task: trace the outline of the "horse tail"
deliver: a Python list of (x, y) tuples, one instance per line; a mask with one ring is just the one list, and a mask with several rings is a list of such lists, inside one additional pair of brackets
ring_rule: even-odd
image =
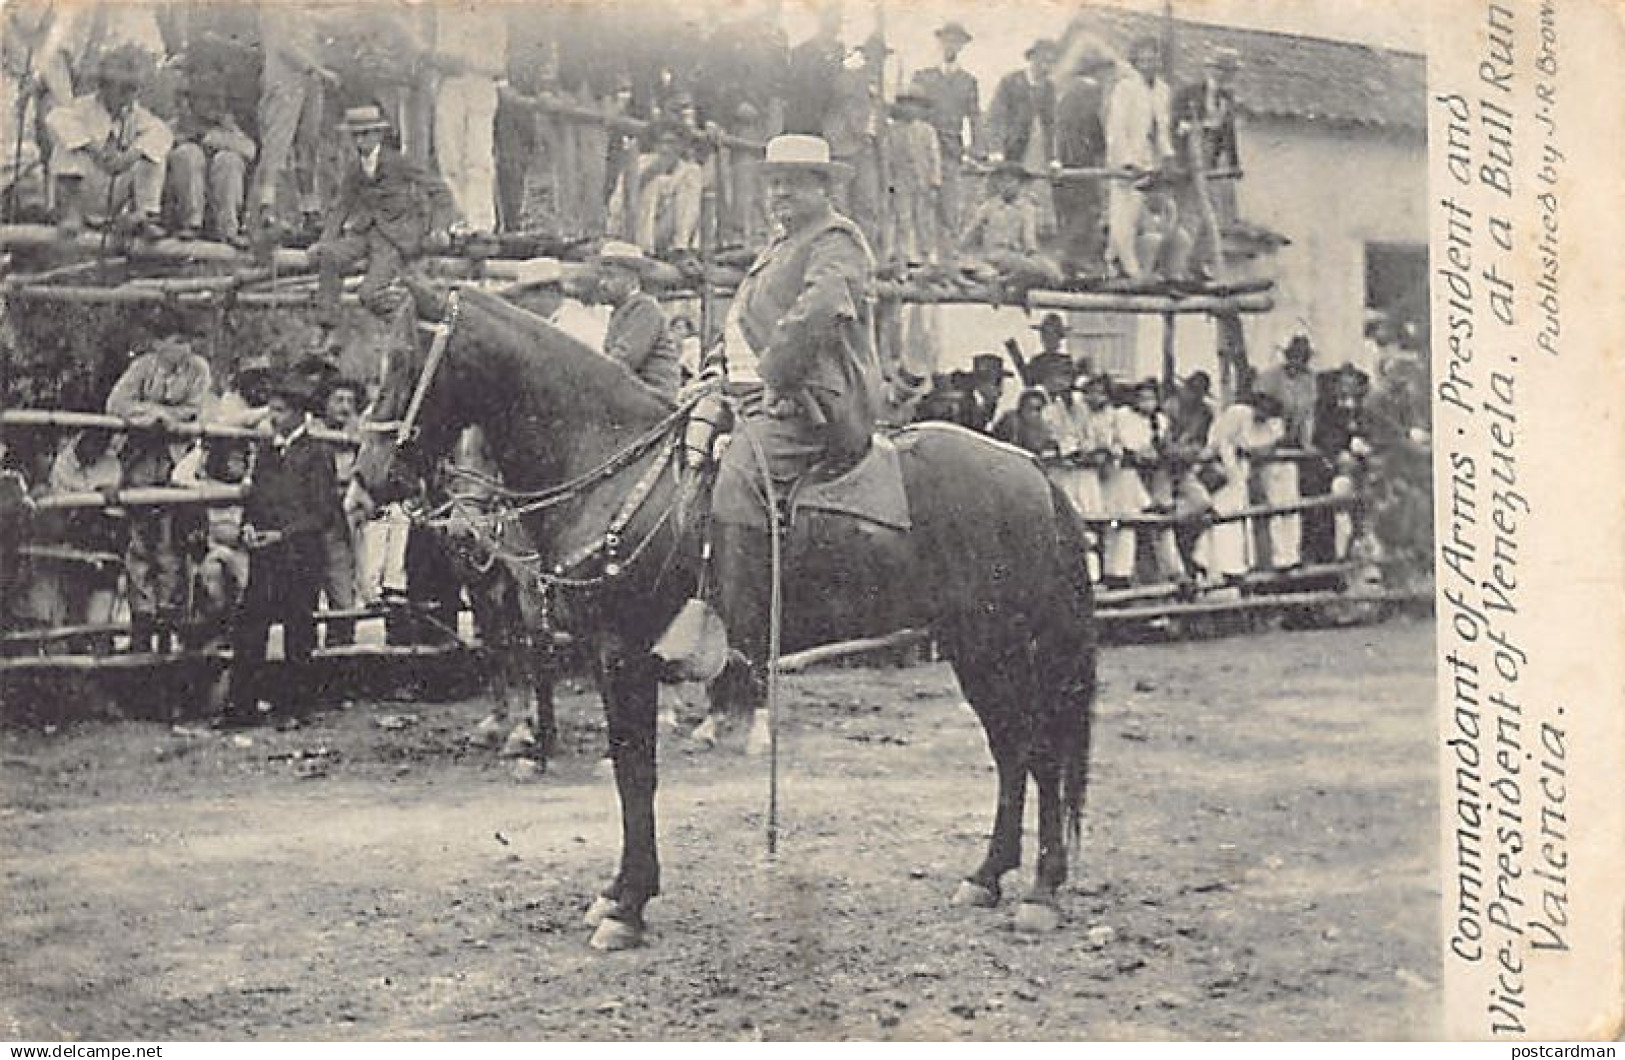
[(1040, 654), (1056, 668), (1051, 676), (1050, 733), (1062, 764), (1062, 797), (1065, 816), (1065, 837), (1074, 865), (1082, 843), (1083, 813), (1088, 778), (1095, 700), (1097, 637), (1092, 584), (1088, 572), (1089, 533), (1083, 519), (1069, 498), (1051, 483), (1059, 593), (1056, 609), (1046, 627), (1049, 643)]

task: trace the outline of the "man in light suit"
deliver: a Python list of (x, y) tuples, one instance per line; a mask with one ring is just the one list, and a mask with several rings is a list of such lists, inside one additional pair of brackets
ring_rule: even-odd
[[(1162, 77), (1163, 61), (1161, 44), (1154, 36), (1137, 39), (1130, 52), (1131, 71), (1118, 78), (1108, 100), (1106, 115), (1106, 165), (1146, 176), (1166, 167), (1172, 159), (1169, 86)], [(1112, 181), (1109, 198), (1108, 262), (1130, 278), (1140, 278), (1144, 273), (1135, 242), (1144, 205), (1144, 194), (1133, 182), (1121, 179)]]

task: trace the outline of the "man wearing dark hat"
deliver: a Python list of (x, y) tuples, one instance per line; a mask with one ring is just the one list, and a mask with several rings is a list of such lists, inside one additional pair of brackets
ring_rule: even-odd
[(813, 36), (790, 50), (785, 89), (784, 131), (793, 134), (824, 135), (826, 120), (835, 103), (836, 88), (846, 57), (846, 48), (841, 38), (844, 10), (840, 0), (826, 0), (819, 9), (817, 28)]
[[(259, 449), (243, 511), (242, 540), (250, 555), (249, 574), (232, 630), (233, 658), (227, 712), (221, 723), (233, 726), (256, 724), (261, 710), (276, 707), (295, 719), (309, 711), (312, 691), (308, 670), (316, 638), (314, 613), (325, 570), (324, 538), (330, 527), (343, 523), (331, 449), (308, 434), (308, 420), (316, 398), (304, 379), (291, 374), (278, 377), (272, 384), (269, 402), (273, 437)], [(274, 686), (263, 673), (268, 629), (275, 621), (283, 625), (285, 662)]]
[[(1136, 39), (1129, 52), (1132, 70), (1119, 77), (1111, 90), (1106, 109), (1106, 163), (1113, 168), (1144, 176), (1163, 169), (1172, 161), (1169, 88), (1163, 77), (1162, 43), (1153, 35)], [(1131, 180), (1112, 180), (1109, 191), (1108, 262), (1126, 276), (1137, 280), (1145, 274), (1136, 244), (1145, 195)]]
[(613, 308), (605, 336), (603, 353), (626, 367), (640, 380), (669, 401), (674, 399), (680, 382), (678, 352), (669, 331), (665, 314), (656, 299), (642, 289), (642, 279), (653, 262), (634, 245), (609, 241), (592, 260), (599, 270), (599, 293)]
[(722, 350), (730, 392), (735, 393), (740, 420), (722, 458), (714, 495), (715, 552), (721, 608), (732, 641), (754, 660), (765, 657), (765, 643), (746, 639), (766, 637), (768, 519), (775, 517), (766, 503), (757, 456), (765, 460), (774, 496), (782, 501), (805, 472), (820, 464), (835, 468), (850, 466), (868, 451), (880, 400), (880, 367), (870, 339), (873, 258), (859, 228), (832, 208), (832, 182), (841, 178), (842, 164), (831, 161), (827, 143), (815, 137), (785, 135), (769, 141), (763, 167), (771, 208), (783, 232), (757, 259), (738, 288), (726, 320)]
[(949, 21), (935, 32), (944, 58), (939, 65), (918, 70), (912, 78), (912, 90), (930, 101), (929, 119), (938, 136), (942, 169), (938, 219), (941, 237), (941, 253), (944, 258), (950, 256), (963, 220), (964, 194), (962, 187), (962, 165), (968, 154), (973, 154), (980, 149), (980, 98), (978, 81), (959, 64), (959, 55), (973, 37), (959, 22)]
[(355, 156), (341, 183), (338, 198), (327, 216), (321, 240), (309, 252), (320, 268), (319, 314), (325, 327), (337, 324), (344, 270), (364, 260), (368, 264), (359, 292), (362, 303), (377, 314), (387, 313), (394, 303), (384, 295), (385, 289), (398, 278), (406, 264), (427, 250), (448, 246), (450, 230), (457, 221), (456, 207), (445, 184), (436, 176), (384, 142), (390, 125), (379, 106), (350, 107), (340, 128), (354, 139)]
[(965, 425), (981, 432), (988, 431), (997, 412), (1004, 391), (1004, 380), (1015, 375), (1008, 368), (1003, 358), (996, 354), (978, 354), (973, 357), (971, 379), (969, 421)]
[(168, 158), (175, 141), (170, 127), (135, 100), (138, 88), (151, 71), (147, 54), (132, 45), (124, 45), (105, 54), (96, 72), (96, 90), (50, 112), (45, 121), (53, 146), (51, 169), (58, 184), (62, 223), (72, 229), (89, 217), (108, 224), (117, 219), (121, 226), (153, 239), (163, 234), (159, 222)]
[(1021, 164), (1031, 171), (1045, 169), (1053, 158), (1056, 91), (1051, 75), (1059, 50), (1055, 40), (1039, 39), (1024, 52), (1028, 67), (1005, 76), (998, 85), (987, 115), (987, 130), (990, 151), (1001, 159)]

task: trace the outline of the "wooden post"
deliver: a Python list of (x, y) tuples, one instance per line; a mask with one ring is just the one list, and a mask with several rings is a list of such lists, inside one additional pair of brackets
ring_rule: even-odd
[(1176, 318), (1174, 313), (1166, 312), (1162, 315), (1163, 327), (1161, 358), (1161, 378), (1165, 391), (1171, 391), (1176, 379)]

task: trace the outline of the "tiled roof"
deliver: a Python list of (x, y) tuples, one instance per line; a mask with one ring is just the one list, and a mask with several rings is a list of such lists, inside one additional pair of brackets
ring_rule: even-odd
[[(1235, 49), (1242, 61), (1234, 81), (1238, 110), (1247, 115), (1422, 132), (1426, 125), (1426, 63), (1421, 55), (1346, 42), (1175, 19), (1175, 82), (1199, 78), (1205, 59), (1221, 48)], [(1093, 37), (1124, 58), (1130, 42), (1141, 35), (1163, 36), (1165, 20), (1153, 14), (1086, 6), (1074, 18), (1067, 33), (1067, 52), (1084, 37)]]

